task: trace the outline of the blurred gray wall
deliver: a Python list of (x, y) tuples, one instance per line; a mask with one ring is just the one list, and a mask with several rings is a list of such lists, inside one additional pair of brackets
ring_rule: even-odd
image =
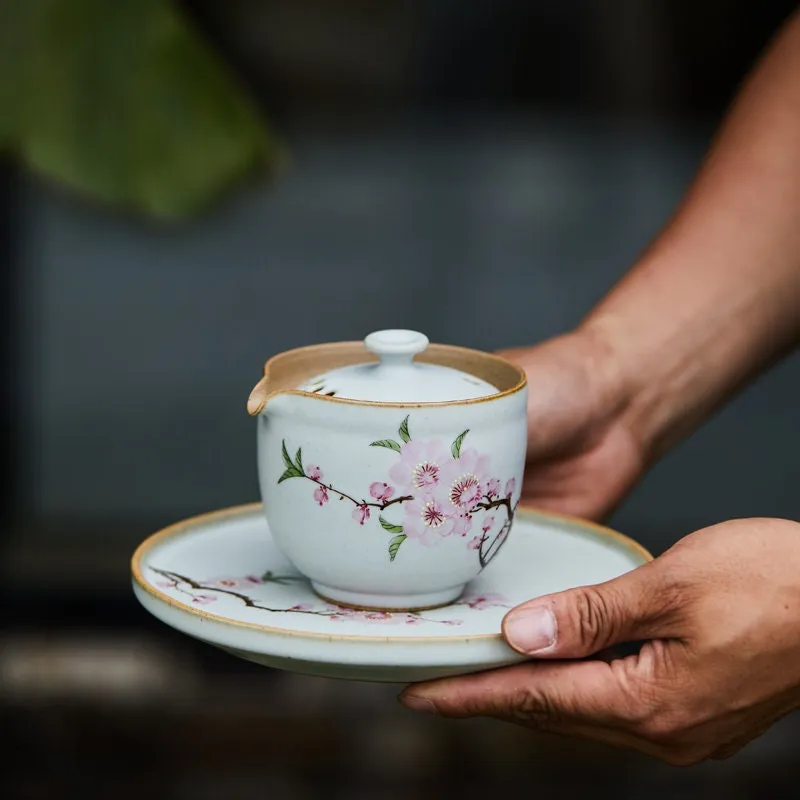
[[(308, 129), (290, 134), (294, 167), (275, 184), (252, 186), (193, 224), (168, 230), (117, 217), (33, 181), (26, 183), (23, 201), (24, 354), (29, 370), (23, 385), (29, 438), (27, 515), (40, 519), (111, 520), (122, 517), (165, 520), (256, 499), (255, 427), (243, 406), (266, 358), (291, 346), (356, 337), (390, 325), (418, 328), (435, 340), (488, 349), (535, 342), (570, 328), (629, 265), (665, 220), (689, 180), (705, 145), (705, 134), (642, 124), (613, 126), (569, 118), (473, 117), (346, 135)], [(766, 376), (654, 470), (612, 522), (657, 551), (690, 530), (713, 521), (747, 515), (800, 516), (796, 454), (799, 371), (796, 357)]]

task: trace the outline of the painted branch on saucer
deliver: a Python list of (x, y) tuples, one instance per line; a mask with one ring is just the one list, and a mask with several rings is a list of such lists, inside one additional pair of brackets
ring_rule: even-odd
[(460, 432), (449, 446), (441, 439), (419, 440), (412, 439), (408, 415), (399, 425), (397, 437), (372, 441), (369, 446), (389, 449), (400, 458), (385, 474), (370, 483), (367, 496), (344, 491), (326, 479), (322, 468), (316, 464), (304, 465), (302, 447), (298, 447), (294, 459), (290, 456), (286, 440), (282, 441), (282, 456), (285, 468), (277, 483), (292, 479), (304, 479), (314, 484), (312, 500), (324, 507), (332, 498), (351, 503), (353, 521), (362, 526), (375, 519), (381, 528), (392, 536), (388, 543), (388, 558), (394, 562), (402, 545), (410, 539), (424, 546), (434, 546), (450, 536), (464, 537), (467, 547), (475, 550), (482, 567), (486, 566), (500, 550), (510, 531), (516, 508), (511, 499), (515, 489), (515, 479), (502, 480), (492, 473), (489, 456), (463, 445), (470, 429)]
[[(443, 619), (429, 616), (419, 612), (396, 612), (357, 610), (328, 603), (299, 603), (286, 607), (268, 605), (252, 595), (253, 588), (270, 584), (288, 585), (294, 582), (304, 583), (303, 577), (292, 575), (274, 575), (271, 571), (261, 575), (229, 576), (204, 580), (188, 577), (173, 571), (154, 567), (149, 568), (162, 578), (154, 584), (162, 590), (171, 590), (189, 597), (193, 605), (204, 606), (215, 603), (220, 596), (228, 596), (238, 599), (247, 607), (273, 613), (302, 614), (329, 618), (332, 622), (355, 621), (375, 623), (415, 625), (424, 622), (453, 626), (463, 625), (463, 620), (456, 618)], [(465, 596), (449, 607), (465, 607), (475, 611), (499, 607), (510, 607), (505, 597), (495, 593), (472, 593)]]

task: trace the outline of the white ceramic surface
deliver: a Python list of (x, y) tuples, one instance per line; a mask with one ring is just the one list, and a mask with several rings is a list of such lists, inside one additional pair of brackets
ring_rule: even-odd
[(448, 402), (479, 398), (498, 393), (495, 386), (473, 375), (451, 367), (415, 362), (413, 357), (424, 352), (429, 343), (427, 336), (416, 331), (393, 329), (370, 333), (364, 340), (365, 348), (379, 357), (379, 361), (342, 367), (312, 378), (300, 387), (307, 391), (324, 394), (331, 393), (337, 397), (373, 402), (410, 403)]
[(522, 660), (500, 637), (501, 620), (508, 609), (535, 596), (608, 580), (645, 563), (651, 557), (639, 544), (617, 533), (594, 524), (522, 508), (518, 509), (515, 535), (488, 568), (468, 586), (460, 601), (439, 609), (416, 613), (358, 612), (321, 601), (274, 544), (259, 503), (188, 519), (151, 536), (138, 548), (132, 559), (133, 588), (138, 599), (151, 614), (179, 631), (264, 666), (325, 677), (382, 682), (409, 682), (478, 671), (511, 664)]
[(527, 384), (518, 369), (512, 368), (517, 383), (501, 393), (484, 381), (470, 387), (482, 396), (464, 399), (464, 372), (435, 364), (412, 364), (411, 359), (428, 345), (426, 336), (408, 331), (385, 331), (372, 334), (367, 343), (381, 358), (379, 365), (348, 365), (338, 373), (349, 386), (373, 397), (394, 391), (417, 402), (378, 402), (332, 397), (311, 391), (280, 391), (268, 396), (257, 421), (259, 487), (270, 529), (279, 548), (322, 598), (359, 608), (414, 611), (451, 602), (498, 554), (511, 533), (522, 480), (527, 436)]

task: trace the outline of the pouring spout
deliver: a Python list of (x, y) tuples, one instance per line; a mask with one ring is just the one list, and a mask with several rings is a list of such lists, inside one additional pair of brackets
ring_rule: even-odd
[(365, 353), (363, 342), (341, 342), (322, 345), (314, 345), (287, 351), (272, 357), (264, 365), (262, 377), (253, 388), (247, 401), (247, 411), (250, 416), (258, 416), (275, 396), (290, 394), (304, 394), (300, 387), (313, 377), (337, 368), (371, 360), (369, 353)]
[(254, 387), (251, 392), (247, 401), (247, 411), (250, 416), (256, 416), (262, 412), (267, 402), (270, 392), (268, 388), (268, 375), (265, 374)]

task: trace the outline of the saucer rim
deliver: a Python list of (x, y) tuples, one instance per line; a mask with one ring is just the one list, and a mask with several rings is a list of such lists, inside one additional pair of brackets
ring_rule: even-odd
[[(198, 527), (212, 525), (232, 518), (263, 515), (263, 502), (253, 502), (219, 509), (194, 515), (175, 522), (153, 533), (140, 543), (131, 557), (130, 566), (133, 582), (144, 592), (175, 611), (225, 626), (248, 629), (264, 633), (283, 637), (318, 640), (323, 639), (332, 642), (353, 642), (374, 643), (378, 641), (407, 644), (436, 642), (449, 643), (455, 638), (465, 642), (476, 642), (502, 639), (501, 632), (443, 636), (377, 636), (362, 634), (333, 634), (309, 631), (300, 631), (287, 628), (242, 621), (194, 607), (174, 598), (152, 585), (143, 575), (142, 562), (151, 550), (165, 541), (193, 533)], [(647, 563), (655, 558), (643, 545), (630, 537), (602, 524), (569, 515), (542, 509), (532, 505), (519, 503), (516, 517), (534, 522), (539, 518), (551, 519), (556, 522), (566, 522), (599, 538), (610, 539)]]

